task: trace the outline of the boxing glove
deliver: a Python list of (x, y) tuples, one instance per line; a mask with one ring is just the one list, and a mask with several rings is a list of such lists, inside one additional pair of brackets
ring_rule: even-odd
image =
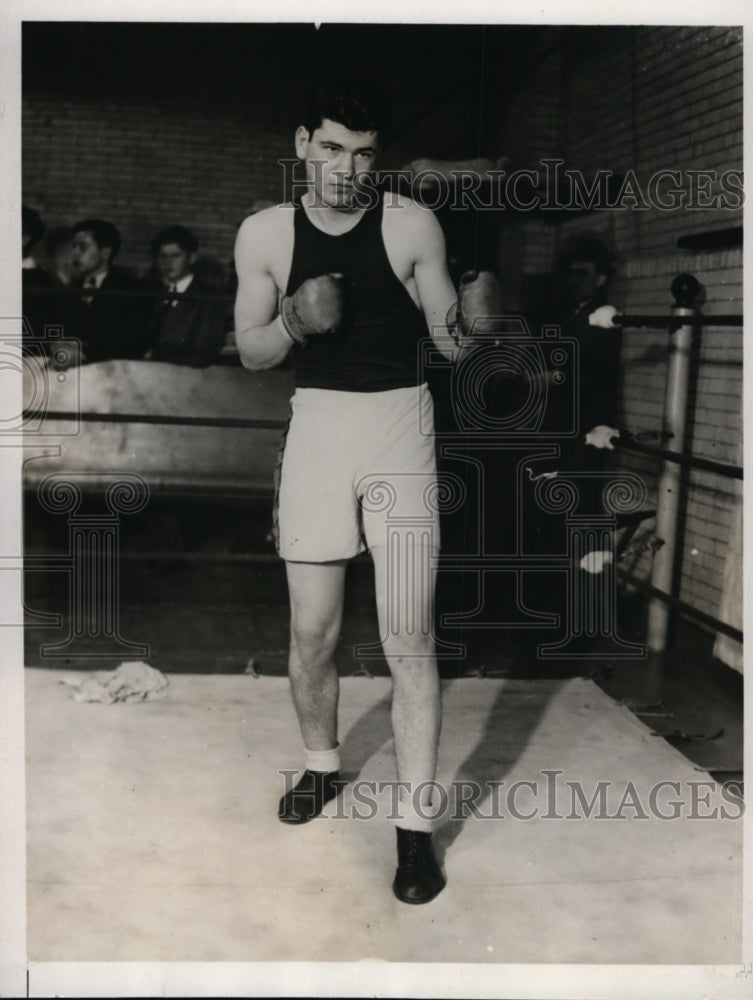
[(304, 281), (291, 296), (283, 297), (280, 310), (282, 321), (289, 336), (297, 343), (304, 343), (309, 336), (337, 332), (342, 321), (344, 308), (343, 279), (341, 274), (325, 274)]
[(460, 280), (457, 301), (454, 307), (454, 316), (449, 325), (454, 328), (456, 341), (459, 341), (470, 334), (492, 332), (497, 327), (502, 309), (500, 286), (495, 275), (488, 271), (468, 271), (463, 274)]

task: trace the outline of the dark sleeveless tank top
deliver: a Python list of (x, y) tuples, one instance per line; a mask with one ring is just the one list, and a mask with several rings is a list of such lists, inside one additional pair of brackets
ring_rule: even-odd
[(375, 206), (366, 210), (354, 229), (333, 237), (314, 226), (299, 203), (294, 208), (294, 252), (286, 294), (291, 295), (305, 280), (327, 273), (339, 273), (345, 275), (347, 310), (339, 333), (309, 336), (304, 344), (295, 344), (292, 352), (297, 386), (361, 392), (372, 392), (417, 385), (421, 380), (418, 363), (418, 342), (429, 334), (424, 316), (390, 266), (382, 235), (383, 197)]

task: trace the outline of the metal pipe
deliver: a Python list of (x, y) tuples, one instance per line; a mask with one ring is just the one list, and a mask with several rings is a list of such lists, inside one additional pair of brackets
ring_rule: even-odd
[(743, 631), (714, 616), (702, 611), (683, 601), (659, 590), (646, 581), (618, 567), (617, 572), (619, 579), (633, 586), (643, 594), (650, 595), (659, 602), (682, 613), (686, 617), (703, 625), (716, 633), (729, 636), (742, 644), (744, 636)]
[[(673, 308), (673, 316), (658, 314), (616, 314), (613, 320), (614, 325), (633, 328), (648, 327), (668, 327), (673, 330), (681, 321), (676, 318), (678, 314)], [(702, 324), (708, 327), (722, 327), (743, 328), (743, 314), (724, 314), (714, 315), (696, 315), (696, 325)]]
[(672, 462), (684, 467), (712, 472), (722, 477), (743, 480), (743, 467), (708, 459), (695, 455), (676, 452), (666, 449), (644, 444), (637, 441), (628, 440), (624, 442), (617, 440), (613, 445), (621, 450), (638, 454), (642, 454)]
[[(691, 275), (679, 275), (672, 283), (671, 289), (677, 303), (672, 309), (673, 317), (682, 317), (686, 321), (670, 334), (669, 354), (664, 406), (663, 431), (672, 434), (675, 441), (683, 442), (685, 438), (689, 376), (695, 313), (693, 305), (701, 286)], [(681, 464), (664, 459), (658, 487), (656, 525), (656, 536), (664, 543), (654, 554), (651, 579), (652, 588), (672, 595), (677, 546), (677, 528), (680, 505)], [(666, 650), (669, 629), (670, 607), (654, 596), (649, 606), (647, 633), (647, 644), (650, 652), (661, 653)]]

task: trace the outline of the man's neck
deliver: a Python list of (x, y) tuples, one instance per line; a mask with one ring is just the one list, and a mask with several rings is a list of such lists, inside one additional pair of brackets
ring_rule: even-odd
[(302, 199), (302, 204), (310, 221), (316, 226), (322, 230), (333, 235), (339, 235), (349, 231), (355, 227), (365, 212), (365, 208), (348, 206), (332, 206), (325, 203), (313, 191), (309, 191)]

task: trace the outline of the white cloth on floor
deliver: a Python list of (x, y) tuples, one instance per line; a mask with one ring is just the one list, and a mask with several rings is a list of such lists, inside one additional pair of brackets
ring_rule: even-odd
[(119, 702), (128, 702), (152, 700), (165, 697), (169, 682), (168, 678), (158, 670), (141, 661), (125, 661), (117, 669), (110, 671), (102, 671), (80, 677), (74, 675), (62, 678), (61, 683), (74, 687), (73, 699), (79, 702), (98, 702), (108, 704)]

